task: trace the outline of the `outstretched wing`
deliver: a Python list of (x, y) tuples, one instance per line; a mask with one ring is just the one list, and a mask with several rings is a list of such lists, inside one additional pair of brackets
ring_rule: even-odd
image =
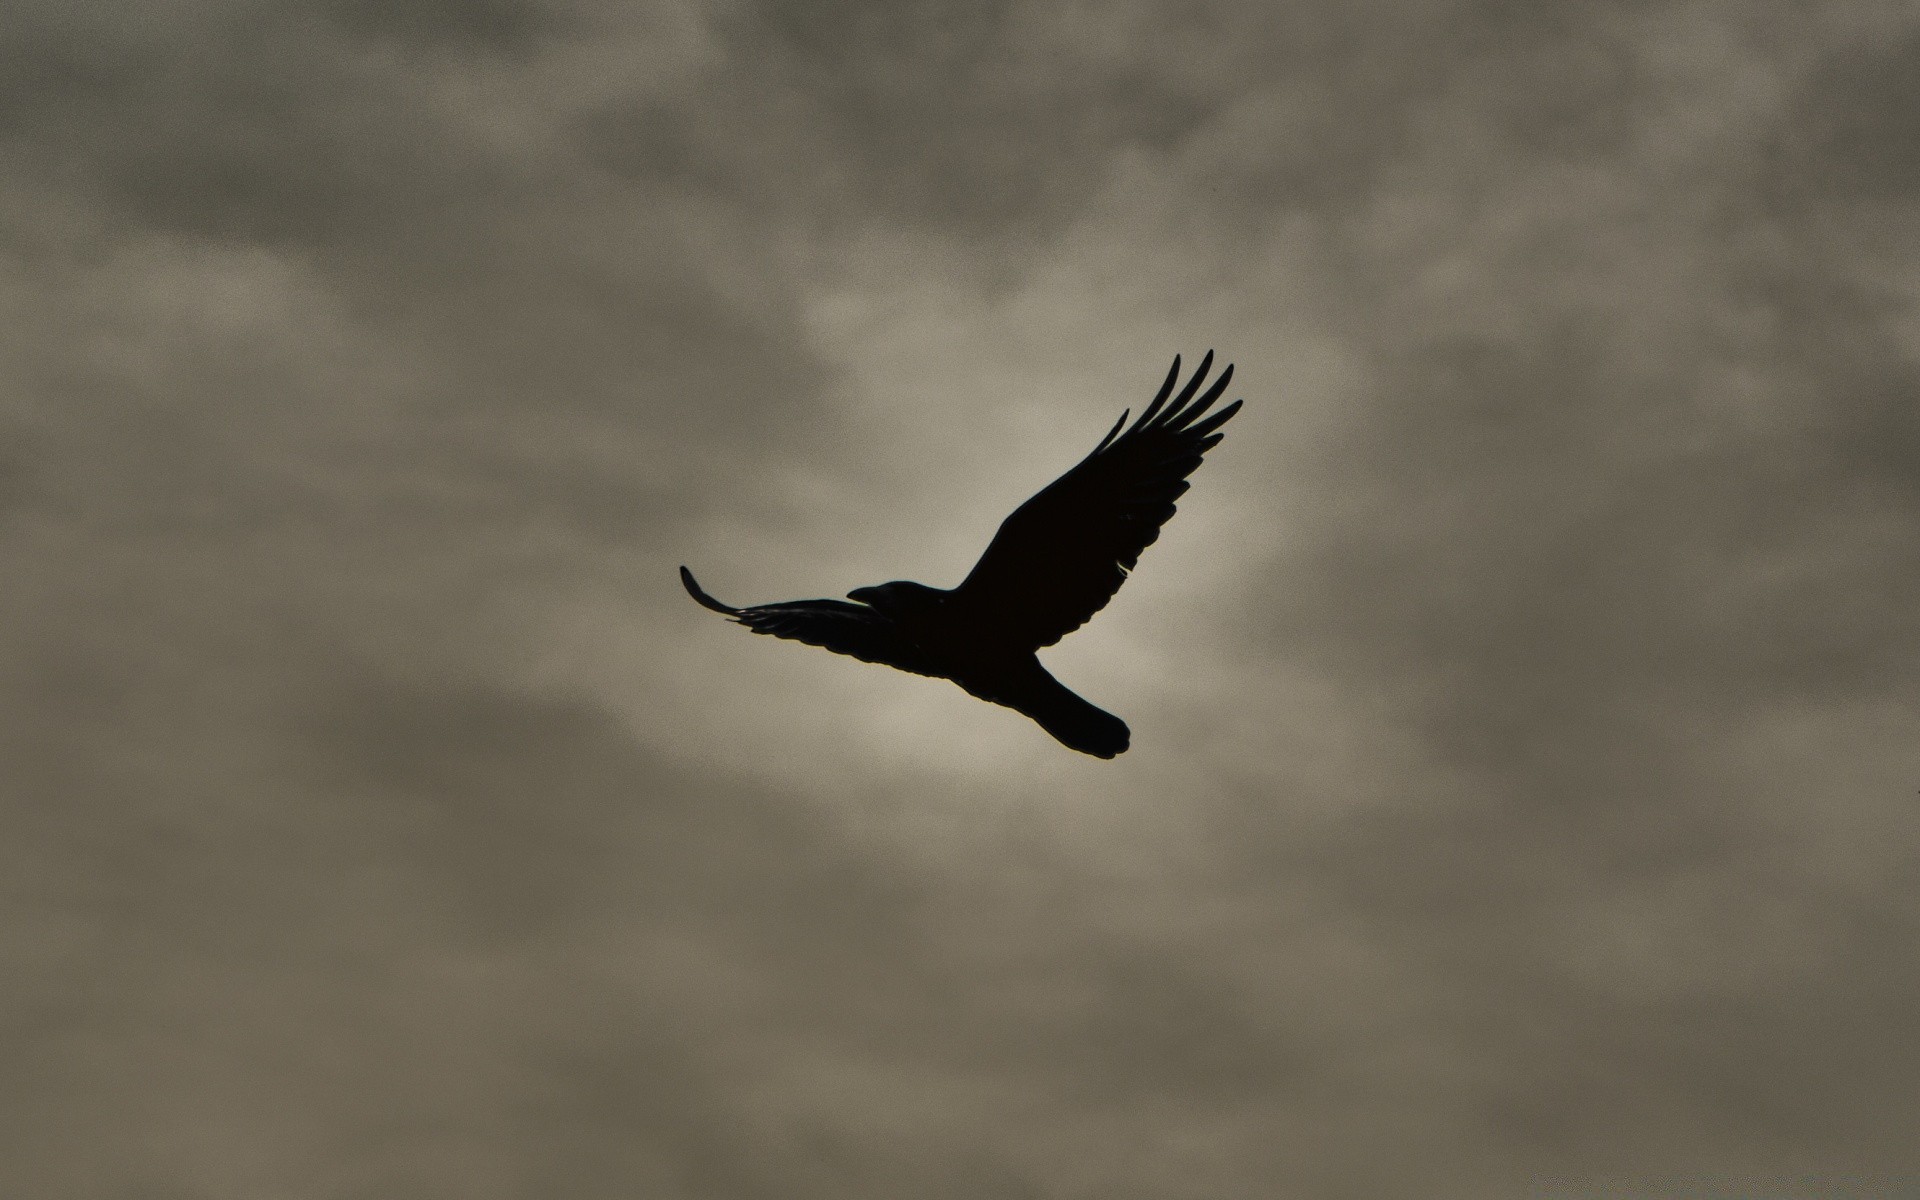
[(891, 620), (868, 605), (830, 599), (803, 600), (739, 608), (726, 605), (705, 593), (687, 568), (682, 566), (679, 573), (689, 594), (703, 606), (726, 615), (756, 633), (795, 640), (860, 659), (923, 675), (941, 677), (926, 662), (923, 653), (899, 633)]
[(1144, 549), (1155, 541), (1206, 450), (1222, 439), (1217, 431), (1241, 406), (1240, 400), (1201, 420), (1230, 383), (1233, 367), (1228, 365), (1202, 396), (1194, 399), (1213, 362), (1209, 350), (1183, 390), (1168, 404), (1180, 367), (1178, 355), (1154, 401), (1124, 433), (1126, 413), (1088, 457), (1019, 507), (1003, 523), (984, 554), (951, 598), (969, 619), (1024, 648), (1047, 647), (1086, 622), (1112, 598)]

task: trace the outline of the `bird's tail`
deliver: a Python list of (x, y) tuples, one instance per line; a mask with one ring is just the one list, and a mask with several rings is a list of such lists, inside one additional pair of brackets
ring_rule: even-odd
[(1130, 729), (1121, 719), (1093, 705), (1057, 681), (1035, 660), (1030, 671), (1022, 672), (1018, 686), (1005, 689), (985, 698), (1014, 709), (1031, 718), (1061, 743), (1077, 751), (1105, 759), (1111, 759), (1129, 749)]

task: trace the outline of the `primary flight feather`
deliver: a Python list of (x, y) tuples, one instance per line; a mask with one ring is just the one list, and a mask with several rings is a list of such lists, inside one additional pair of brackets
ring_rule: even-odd
[(795, 640), (918, 674), (949, 679), (979, 698), (1020, 711), (1072, 749), (1109, 759), (1128, 749), (1130, 736), (1127, 724), (1066, 689), (1041, 666), (1035, 654), (1084, 624), (1110, 600), (1171, 515), (1206, 451), (1224, 437), (1217, 430), (1242, 407), (1239, 400), (1207, 415), (1232, 379), (1231, 364), (1200, 394), (1214, 356), (1209, 350), (1178, 396), (1172, 394), (1181, 369), (1178, 355), (1156, 397), (1130, 427), (1127, 412), (1086, 458), (1006, 517), (982, 557), (959, 587), (943, 590), (904, 580), (854, 589), (846, 600), (818, 599), (733, 608), (706, 594), (683, 565), (681, 579), (693, 599), (758, 633)]

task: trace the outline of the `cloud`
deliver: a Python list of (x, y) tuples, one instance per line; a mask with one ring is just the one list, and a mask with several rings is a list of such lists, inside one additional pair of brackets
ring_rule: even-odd
[[(1540, 13), (1464, 1), (1415, 5), (860, 6), (451, 4), (24, 8), (0, 121), (0, 317), (0, 761), (0, 856), (18, 894), (0, 928), (11, 1089), (0, 1173), (20, 1195), (1237, 1195), (1872, 1194), (1912, 1177), (1913, 700), (1914, 196), (1897, 89), (1920, 42), (1899, 6), (1608, 5)], [(1064, 759), (1016, 718), (939, 684), (741, 635), (686, 603), (672, 572), (684, 560), (730, 600), (830, 594), (892, 577), (955, 582), (1007, 510), (1074, 460), (1180, 353), (1233, 359), (1247, 407), (1127, 589), (1048, 663), (1136, 729), (1118, 764)]]

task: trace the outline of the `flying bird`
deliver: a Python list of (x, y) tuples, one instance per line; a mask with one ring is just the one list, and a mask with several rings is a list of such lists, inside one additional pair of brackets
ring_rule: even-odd
[(694, 600), (759, 634), (791, 639), (912, 673), (951, 680), (975, 697), (1015, 709), (1074, 750), (1109, 760), (1129, 748), (1129, 726), (1069, 690), (1044, 669), (1035, 654), (1085, 623), (1108, 603), (1175, 510), (1205, 452), (1224, 437), (1217, 430), (1241, 408), (1240, 400), (1206, 416), (1231, 381), (1230, 363), (1196, 400), (1214, 357), (1209, 350), (1182, 390), (1169, 402), (1181, 368), (1178, 355), (1156, 397), (1130, 427), (1127, 411), (1087, 457), (1006, 517), (982, 556), (959, 587), (943, 590), (914, 582), (896, 581), (853, 589), (846, 600), (812, 599), (734, 608), (707, 595), (684, 565), (681, 580)]

